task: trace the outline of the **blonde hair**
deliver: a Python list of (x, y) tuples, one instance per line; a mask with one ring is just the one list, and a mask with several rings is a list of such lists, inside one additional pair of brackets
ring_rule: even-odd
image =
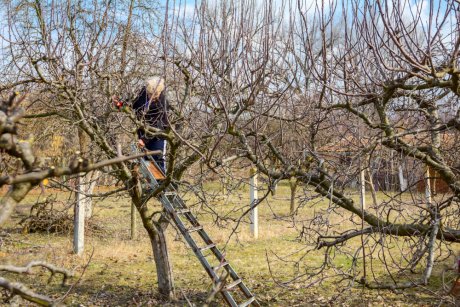
[(147, 78), (145, 86), (146, 88), (146, 92), (149, 98), (154, 99), (158, 98), (165, 88), (165, 83), (163, 78), (155, 76), (148, 79)]

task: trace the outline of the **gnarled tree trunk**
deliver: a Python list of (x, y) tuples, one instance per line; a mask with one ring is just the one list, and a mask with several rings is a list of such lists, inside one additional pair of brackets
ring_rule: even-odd
[(166, 299), (170, 299), (174, 298), (174, 283), (171, 264), (170, 264), (166, 241), (164, 229), (158, 229), (156, 226), (157, 230), (149, 234), (154, 256), (157, 274), (158, 284), (159, 293)]
[(139, 189), (132, 194), (132, 200), (137, 209), (140, 214), (144, 228), (146, 229), (149, 236), (152, 247), (154, 259), (156, 267), (159, 293), (163, 296), (163, 298), (168, 300), (174, 298), (174, 283), (171, 264), (170, 263), (166, 240), (164, 233), (169, 223), (169, 222), (163, 214), (157, 222), (153, 220), (142, 198), (137, 196), (140, 196)]

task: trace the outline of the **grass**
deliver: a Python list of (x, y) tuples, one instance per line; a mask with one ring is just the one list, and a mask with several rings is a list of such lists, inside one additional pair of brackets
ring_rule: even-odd
[[(183, 306), (187, 304), (186, 298), (196, 305), (202, 305), (211, 290), (211, 282), (191, 250), (185, 244), (173, 227), (168, 227), (167, 236), (171, 261), (173, 266), (177, 297), (176, 301), (165, 303), (156, 294), (156, 276), (150, 243), (142, 226), (138, 224), (138, 238), (130, 241), (130, 203), (128, 198), (110, 198), (94, 201), (94, 219), (105, 228), (104, 235), (87, 235), (84, 256), (78, 257), (72, 253), (72, 235), (38, 234), (22, 234), (16, 222), (27, 213), (30, 207), (37, 199), (37, 195), (30, 195), (17, 209), (6, 229), (8, 233), (0, 247), (0, 262), (21, 265), (31, 260), (40, 259), (75, 271), (76, 277), (71, 280), (67, 286), (61, 287), (57, 277), (47, 284), (49, 274), (40, 271), (36, 277), (4, 275), (8, 278), (22, 281), (35, 290), (59, 298), (70, 290), (64, 301), (66, 304), (91, 306), (166, 305)], [(275, 197), (271, 196), (259, 206), (260, 227), (258, 240), (251, 237), (247, 216), (236, 232), (228, 239), (236, 223), (230, 220), (220, 222), (220, 228), (215, 224), (214, 216), (208, 213), (210, 209), (196, 204), (192, 208), (198, 214), (198, 218), (218, 246), (225, 249), (226, 257), (258, 298), (263, 305), (278, 306), (304, 306), (343, 305), (347, 306), (382, 305), (404, 306), (409, 305), (435, 305), (439, 303), (421, 290), (408, 290), (398, 294), (390, 291), (371, 291), (356, 287), (342, 289), (335, 279), (310, 287), (305, 287), (305, 283), (295, 283), (286, 288), (276, 282), (290, 280), (297, 269), (291, 264), (304, 254), (296, 251), (304, 249), (305, 245), (297, 240), (299, 229), (287, 218), (289, 211), (289, 187), (281, 184)], [(218, 194), (219, 186), (213, 183), (206, 186), (206, 191), (218, 195), (208, 203), (212, 209), (231, 218), (238, 218), (245, 209), (243, 205), (249, 203), (248, 187), (243, 187), (234, 191), (227, 197)], [(323, 255), (321, 250), (307, 254), (300, 264), (301, 271), (321, 263)], [(327, 207), (325, 202), (312, 206), (307, 205), (299, 209), (297, 219), (312, 217), (318, 209)], [(350, 257), (340, 254), (334, 260), (335, 264), (350, 268), (352, 261)], [(344, 227), (351, 225), (338, 214), (332, 222)], [(286, 257), (292, 263), (280, 261), (274, 254)], [(197, 203), (194, 197), (186, 195), (189, 204)], [(435, 277), (432, 287), (439, 287), (439, 278)], [(349, 250), (356, 248), (359, 241), (355, 240)], [(49, 189), (41, 198), (56, 192)], [(60, 193), (58, 199), (65, 199), (69, 196)], [(376, 267), (377, 274), (382, 273), (384, 269)], [(346, 290), (343, 295), (336, 297), (341, 290)], [(217, 301), (215, 305), (223, 305), (222, 301)], [(379, 199), (387, 197), (379, 194)], [(270, 259), (270, 271), (267, 259)], [(240, 209), (232, 211), (235, 206)], [(368, 195), (369, 204), (372, 198)]]

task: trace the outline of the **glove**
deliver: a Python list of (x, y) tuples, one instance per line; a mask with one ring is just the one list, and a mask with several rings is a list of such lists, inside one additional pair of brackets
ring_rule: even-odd
[(124, 105), (123, 101), (119, 100), (117, 96), (113, 95), (115, 96), (112, 96), (112, 102), (115, 107), (120, 111), (122, 110)]

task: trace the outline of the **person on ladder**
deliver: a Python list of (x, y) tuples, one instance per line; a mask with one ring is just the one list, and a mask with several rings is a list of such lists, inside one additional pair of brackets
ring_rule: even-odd
[[(156, 128), (161, 130), (165, 130), (169, 127), (169, 123), (167, 114), (169, 106), (165, 94), (165, 82), (163, 78), (159, 77), (151, 77), (146, 80), (145, 84), (132, 104), (132, 108), (134, 111), (137, 119), (142, 122), (146, 126)], [(137, 131), (139, 140), (138, 141), (139, 146), (148, 150), (155, 151), (161, 151), (162, 154), (152, 156), (152, 157), (160, 168), (163, 173), (166, 174), (166, 162), (165, 164), (166, 147), (167, 143), (165, 139), (159, 136), (149, 136), (148, 132), (145, 131), (144, 127), (140, 127)], [(124, 102), (115, 97), (112, 98), (115, 106), (119, 109), (124, 108)]]

